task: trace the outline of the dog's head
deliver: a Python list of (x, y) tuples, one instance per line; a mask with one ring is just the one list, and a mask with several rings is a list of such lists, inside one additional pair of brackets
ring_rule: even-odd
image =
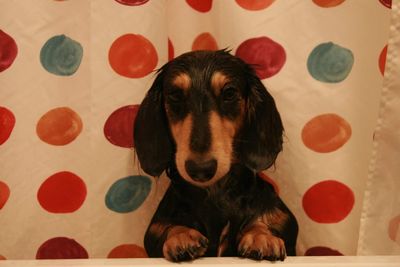
[(166, 169), (175, 164), (180, 175), (191, 184), (202, 187), (210, 186), (226, 175), (233, 164), (242, 164), (255, 171), (264, 170), (271, 166), (282, 148), (283, 127), (273, 99), (256, 75), (251, 67), (240, 59), (231, 55), (225, 50), (219, 51), (199, 51), (186, 53), (169, 62), (160, 69), (153, 84), (139, 108), (134, 127), (134, 139), (137, 155), (143, 170), (150, 175), (158, 176)]

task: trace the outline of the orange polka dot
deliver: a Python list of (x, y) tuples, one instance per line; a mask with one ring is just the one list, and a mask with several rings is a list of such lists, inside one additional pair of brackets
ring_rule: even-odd
[(339, 5), (341, 4), (346, 0), (312, 0), (315, 4), (321, 7), (326, 8), (334, 7)]
[(378, 62), (380, 71), (382, 75), (384, 75), (385, 69), (386, 60), (387, 54), (387, 50), (388, 46), (386, 45), (382, 50), (379, 57), (379, 61)]
[(10, 195), (10, 190), (8, 186), (4, 182), (0, 181), (0, 209), (2, 209), (6, 203)]
[(212, 6), (212, 4), (213, 0), (186, 0), (187, 4), (195, 10), (199, 12), (205, 13), (211, 10)]
[(0, 260), (6, 260), (6, 258), (4, 256), (0, 255)]
[(218, 46), (216, 41), (215, 39), (210, 33), (206, 32), (197, 36), (194, 41), (192, 45), (192, 51), (201, 50), (218, 50)]
[(124, 244), (114, 248), (108, 255), (107, 258), (148, 258), (148, 256), (146, 252), (142, 247), (132, 244)]
[(41, 117), (37, 124), (36, 131), (39, 138), (43, 141), (51, 145), (60, 146), (68, 144), (77, 138), (80, 133), (81, 133), (83, 126), (81, 119), (77, 113), (71, 109), (67, 107), (59, 107), (49, 111)]
[(262, 10), (270, 6), (275, 0), (236, 0), (236, 3), (243, 8), (247, 10), (253, 11)]
[(388, 230), (388, 234), (390, 239), (400, 245), (400, 215), (398, 215), (390, 220)]
[(109, 63), (115, 72), (122, 76), (130, 78), (141, 78), (147, 75), (155, 69), (158, 61), (158, 56), (155, 48), (151, 42), (143, 36), (134, 34), (125, 34), (116, 39), (111, 46), (109, 50)]
[(315, 117), (305, 124), (302, 131), (302, 139), (305, 146), (312, 150), (316, 152), (323, 153), (333, 152), (341, 147), (350, 139), (352, 132), (351, 127), (348, 122), (339, 116), (335, 114), (324, 114)]

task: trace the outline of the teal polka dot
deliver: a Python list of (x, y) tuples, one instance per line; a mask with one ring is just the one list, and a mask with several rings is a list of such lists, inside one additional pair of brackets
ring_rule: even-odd
[(352, 51), (346, 48), (340, 46), (331, 42), (323, 43), (314, 48), (308, 58), (307, 64), (308, 70), (312, 77), (317, 80), (322, 82), (331, 83), (337, 83), (343, 81), (349, 74), (352, 68), (354, 61), (354, 57)]
[(151, 189), (151, 181), (149, 177), (136, 175), (138, 176), (129, 176), (121, 179), (115, 182), (109, 189), (106, 195), (105, 199), (105, 203), (108, 208), (113, 211), (120, 213), (127, 213), (135, 210), (141, 206), (149, 194)]
[(40, 59), (41, 63), (45, 70), (53, 74), (61, 76), (69, 76), (75, 73), (79, 67), (82, 59), (83, 53), (83, 49), (80, 43), (64, 35), (59, 35), (51, 38), (45, 43), (41, 50), (40, 55)]

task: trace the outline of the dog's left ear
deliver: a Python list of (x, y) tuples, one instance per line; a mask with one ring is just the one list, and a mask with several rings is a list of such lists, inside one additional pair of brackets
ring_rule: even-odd
[(248, 76), (248, 91), (246, 107), (246, 112), (242, 129), (239, 139), (239, 155), (243, 163), (251, 169), (257, 172), (268, 168), (274, 164), (278, 154), (282, 149), (282, 145), (283, 127), (281, 119), (274, 100), (255, 73), (251, 70)]
[(142, 169), (147, 173), (153, 176), (160, 176), (163, 171), (167, 168), (172, 158), (173, 145), (168, 126), (164, 107), (163, 94), (163, 70), (161, 70), (155, 80), (141, 104), (135, 120), (134, 129), (134, 142), (137, 155)]

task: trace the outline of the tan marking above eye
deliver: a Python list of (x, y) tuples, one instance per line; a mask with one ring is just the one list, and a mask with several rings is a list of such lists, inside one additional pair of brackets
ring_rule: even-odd
[(175, 77), (172, 81), (172, 84), (179, 88), (180, 88), (183, 90), (187, 90), (190, 88), (191, 84), (191, 79), (188, 74), (184, 73), (181, 73)]
[(211, 80), (211, 86), (216, 96), (218, 96), (225, 85), (231, 81), (229, 80), (231, 79), (221, 72), (217, 71), (212, 75)]

